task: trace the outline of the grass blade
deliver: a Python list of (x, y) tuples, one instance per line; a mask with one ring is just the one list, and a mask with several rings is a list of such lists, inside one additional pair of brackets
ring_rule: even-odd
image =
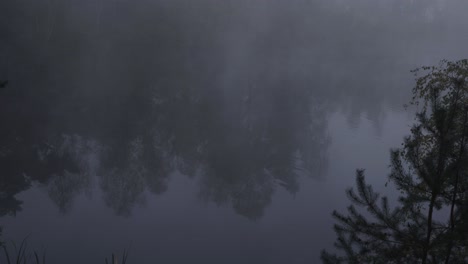
[(26, 253), (27, 243), (26, 241), (29, 236), (28, 234), (22, 241), (20, 245), (20, 247), (17, 253), (17, 264), (21, 264), (21, 260), (23, 259), (24, 260), (23, 263), (26, 263)]
[(9, 264), (11, 264), (10, 258), (8, 252), (8, 251), (6, 247), (7, 246), (2, 246), (4, 250), (6, 256), (7, 262)]
[(126, 264), (126, 262), (128, 255), (128, 251), (127, 251), (124, 249), (122, 260), (122, 264)]

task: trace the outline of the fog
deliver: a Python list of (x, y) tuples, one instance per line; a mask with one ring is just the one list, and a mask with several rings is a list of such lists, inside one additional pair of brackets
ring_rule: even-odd
[(3, 238), (19, 241), (29, 234), (32, 246), (46, 247), (51, 263), (89, 263), (131, 246), (129, 263), (188, 263), (317, 263), (321, 248), (330, 248), (334, 237), (330, 213), (347, 205), (344, 189), (353, 184), (354, 169), (364, 167), (373, 173), (370, 181), (383, 186), (386, 180), (389, 148), (399, 146), (412, 121), (411, 111), (402, 106), (410, 100), (414, 77), (409, 70), (425, 65), (436, 65), (441, 59), (456, 60), (467, 56), (467, 1), (418, 0), (353, 0), (233, 1), (198, 0), (5, 0), (0, 2), (0, 80), (8, 80), (8, 85), (0, 90), (0, 213)]

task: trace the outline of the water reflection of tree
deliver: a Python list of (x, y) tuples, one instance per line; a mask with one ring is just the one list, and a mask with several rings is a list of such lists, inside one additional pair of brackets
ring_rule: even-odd
[[(128, 215), (133, 206), (144, 200), (146, 189), (155, 194), (160, 194), (166, 191), (169, 174), (177, 170), (188, 176), (198, 175), (200, 179), (200, 196), (206, 201), (212, 201), (220, 205), (231, 205), (238, 213), (253, 219), (260, 217), (270, 201), (275, 189), (279, 186), (294, 194), (299, 188), (298, 179), (300, 175), (319, 175), (326, 166), (326, 152), (328, 141), (326, 134), (326, 110), (323, 103), (312, 99), (311, 95), (303, 89), (273, 89), (266, 87), (254, 92), (257, 99), (248, 98), (246, 93), (234, 93), (227, 101), (221, 89), (208, 88), (188, 89), (184, 87), (177, 89), (164, 89), (156, 87), (140, 95), (139, 100), (146, 98), (151, 102), (151, 106), (133, 106), (132, 113), (112, 123), (106, 123), (106, 129), (113, 132), (111, 140), (106, 140), (107, 151), (102, 161), (100, 172), (100, 183), (106, 203), (119, 214)], [(137, 118), (141, 122), (118, 131), (122, 123), (133, 122)]]
[(16, 168), (15, 163), (19, 157), (15, 154), (11, 148), (16, 146), (16, 144), (12, 144), (6, 147), (5, 144), (1, 150), (0, 157), (0, 166), (1, 170), (0, 175), (0, 216), (11, 215), (16, 215), (17, 212), (21, 210), (22, 201), (19, 201), (15, 196), (19, 193), (29, 188), (30, 186), (30, 181), (28, 177), (23, 173)]
[(91, 190), (91, 179), (95, 169), (92, 165), (94, 160), (98, 158), (99, 152), (99, 147), (96, 142), (86, 140), (79, 136), (75, 135), (73, 136), (63, 136), (52, 149), (41, 149), (40, 158), (46, 160), (51, 158), (48, 156), (56, 156), (60, 163), (65, 160), (69, 160), (69, 165), (57, 172), (50, 175), (47, 181), (46, 186), (49, 196), (57, 205), (62, 213), (68, 212), (72, 206), (73, 200), (76, 196), (85, 192), (89, 193)]
[[(231, 108), (211, 125), (215, 128), (207, 141), (202, 157), (201, 184), (200, 197), (206, 201), (212, 201), (219, 205), (230, 205), (240, 214), (252, 219), (261, 218), (264, 210), (271, 201), (275, 188), (281, 187), (294, 194), (299, 190), (299, 175), (318, 176), (322, 172), (319, 168), (324, 166), (328, 141), (326, 135), (325, 112), (319, 112), (320, 106), (312, 104), (313, 100), (307, 90), (294, 88), (288, 89), (265, 87), (258, 87), (253, 93), (249, 87), (245, 94), (240, 94), (237, 98), (230, 98), (230, 103), (226, 106)], [(239, 105), (238, 111), (232, 110), (235, 105)]]
[[(2, 172), (12, 171), (12, 178), (4, 181), (15, 186), (9, 197), (28, 188), (30, 179), (45, 186), (50, 197), (64, 214), (71, 209), (74, 197), (90, 190), (91, 176), (97, 173), (104, 200), (118, 215), (129, 215), (134, 206), (145, 200), (145, 189), (154, 194), (162, 194), (168, 189), (168, 177), (175, 169), (186, 175), (200, 177), (200, 195), (204, 200), (232, 206), (236, 212), (251, 219), (259, 219), (270, 202), (275, 189), (281, 187), (292, 193), (298, 192), (300, 175), (320, 175), (325, 167), (327, 143), (326, 128), (326, 105), (306, 89), (293, 83), (283, 83), (275, 87), (268, 83), (259, 83), (255, 89), (248, 86), (244, 89), (232, 90), (228, 97), (222, 87), (210, 86), (204, 87), (205, 76), (193, 76), (182, 82), (171, 77), (164, 78), (154, 87), (150, 72), (136, 71), (130, 79), (124, 81), (122, 85), (135, 85), (135, 89), (123, 89), (111, 94), (107, 99), (83, 101), (80, 108), (62, 103), (58, 109), (50, 105), (48, 100), (33, 100), (41, 111), (36, 112), (40, 120), (47, 120), (48, 113), (61, 110), (69, 113), (66, 118), (59, 118), (45, 126), (26, 115), (13, 112), (13, 117), (4, 116), (14, 125), (5, 137), (21, 139), (16, 143), (3, 144)], [(108, 87), (118, 84), (106, 79), (102, 84)], [(74, 135), (78, 130), (83, 136)], [(53, 89), (44, 92), (54, 94)], [(93, 162), (96, 168), (90, 168)], [(27, 96), (26, 101), (32, 100)]]
[(37, 182), (43, 185), (47, 186), (50, 197), (57, 203), (62, 211), (66, 211), (71, 203), (72, 198), (85, 186), (88, 179), (81, 173), (81, 169), (72, 155), (66, 151), (56, 151), (55, 146), (49, 143), (37, 144), (28, 145), (28, 139), (23, 138), (24, 135), (18, 134), (17, 138), (20, 143), (11, 145), (5, 148), (5, 155), (0, 159), (1, 177), (0, 185), (1, 201), (2, 205), (1, 210), (14, 215), (20, 208), (21, 202), (16, 200), (15, 195), (31, 187), (31, 182)]
[(165, 192), (167, 188), (167, 180), (169, 172), (167, 168), (168, 164), (162, 160), (157, 155), (156, 149), (152, 142), (146, 142), (141, 138), (135, 138), (128, 145), (114, 151), (106, 160), (109, 164), (101, 170), (101, 174), (100, 185), (103, 192), (105, 202), (109, 206), (119, 215), (129, 215), (133, 206), (137, 204), (142, 204), (145, 200), (144, 191), (147, 187), (151, 193), (160, 194)]

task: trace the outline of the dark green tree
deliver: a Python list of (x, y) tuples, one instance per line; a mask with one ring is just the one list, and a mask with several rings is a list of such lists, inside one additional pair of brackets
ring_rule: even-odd
[[(364, 170), (358, 170), (356, 178), (356, 190), (349, 188), (347, 194), (352, 203), (347, 209), (347, 215), (334, 211), (333, 215), (337, 222), (334, 227), (337, 237), (335, 247), (345, 254), (338, 255), (323, 251), (321, 256), (323, 263), (468, 263), (468, 156), (466, 152), (468, 136), (468, 59), (454, 62), (442, 61), (439, 66), (419, 68), (413, 72), (418, 76), (411, 103), (418, 108), (411, 134), (405, 138), (401, 148), (392, 150), (389, 180), (400, 193), (396, 206), (391, 208), (387, 197), (382, 197), (365, 181)], [(366, 209), (361, 211), (357, 208)]]

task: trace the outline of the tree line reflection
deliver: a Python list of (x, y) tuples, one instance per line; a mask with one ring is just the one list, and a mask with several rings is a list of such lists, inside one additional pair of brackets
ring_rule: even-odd
[[(319, 177), (326, 166), (326, 153), (329, 142), (326, 131), (326, 115), (324, 103), (314, 97), (305, 90), (278, 88), (274, 89), (268, 88), (245, 89), (245, 93), (223, 98), (222, 89), (198, 92), (181, 89), (161, 90), (155, 88), (145, 90), (113, 106), (100, 104), (89, 105), (93, 112), (108, 111), (116, 114), (102, 116), (103, 120), (92, 120), (87, 124), (83, 124), (85, 117), (80, 117), (80, 113), (72, 113), (78, 124), (76, 130), (80, 130), (83, 125), (96, 128), (96, 133), (66, 133), (62, 123), (55, 127), (31, 123), (31, 117), (13, 113), (16, 118), (3, 130), (1, 159), (2, 177), (0, 188), (2, 198), (1, 215), (13, 215), (20, 211), (22, 203), (15, 196), (35, 184), (45, 187), (50, 198), (64, 214), (70, 210), (77, 195), (93, 191), (93, 181), (100, 188), (104, 202), (119, 215), (129, 215), (135, 205), (144, 202), (146, 191), (158, 196), (167, 191), (169, 178), (175, 172), (199, 179), (199, 196), (202, 200), (232, 207), (238, 213), (251, 219), (260, 218), (277, 188), (283, 188), (292, 194), (299, 190), (299, 179), (300, 175)], [(13, 114), (9, 112), (2, 112), (4, 119)], [(71, 125), (69, 131), (76, 129)]]

